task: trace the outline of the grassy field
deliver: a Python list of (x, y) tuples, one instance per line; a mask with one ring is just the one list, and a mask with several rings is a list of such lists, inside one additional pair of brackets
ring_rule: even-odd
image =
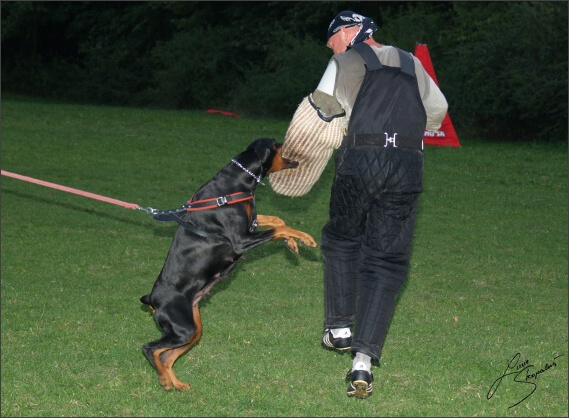
[[(219, 283), (201, 306), (204, 331), (201, 341), (174, 365), (179, 378), (192, 384), (193, 392), (165, 392), (141, 351), (141, 345), (160, 336), (150, 313), (141, 304), (138, 297), (149, 292), (166, 256), (176, 225), (157, 222), (144, 213), (5, 177), (1, 178), (1, 415), (14, 416), (568, 416), (567, 365), (567, 252), (567, 144), (513, 144), (461, 137), (462, 149), (426, 147), (424, 192), (421, 198), (410, 272), (391, 325), (380, 366), (373, 369), (376, 378), (374, 394), (366, 400), (348, 399), (343, 379), (351, 363), (350, 355), (326, 351), (320, 344), (323, 315), (322, 262), (320, 250), (301, 246), (299, 255), (290, 254), (283, 242), (272, 242), (251, 251), (226, 281)], [(15, 98), (2, 99), (2, 169), (130, 202), (162, 209), (179, 207), (211, 176), (257, 137), (283, 138), (289, 122), (281, 120), (224, 117), (203, 112), (147, 110), (58, 104)], [(281, 216), (290, 226), (307, 231), (317, 239), (326, 220), (333, 163), (329, 164), (316, 187), (307, 196), (292, 199), (275, 194), (268, 184), (256, 192), (258, 213)]]

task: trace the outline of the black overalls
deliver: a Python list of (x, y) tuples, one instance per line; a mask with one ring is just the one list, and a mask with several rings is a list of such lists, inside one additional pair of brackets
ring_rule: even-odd
[(426, 123), (426, 114), (420, 96), (411, 55), (399, 50), (402, 68), (384, 67), (368, 44), (360, 43), (353, 47), (366, 62), (366, 73), (352, 111), (347, 134), (335, 157), (336, 170), (331, 192), (330, 219), (323, 229), (321, 245), (324, 261), (325, 315), (324, 327), (329, 328), (348, 327), (355, 323), (352, 341), (352, 351), (365, 353), (378, 363), (398, 293), (408, 273), (412, 237), (418, 198), (422, 190), (423, 148), (422, 142)]

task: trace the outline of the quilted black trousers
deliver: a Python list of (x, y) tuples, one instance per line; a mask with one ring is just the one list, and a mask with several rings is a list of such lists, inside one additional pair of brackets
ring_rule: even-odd
[(354, 327), (352, 339), (352, 351), (370, 355), (373, 361), (378, 362), (399, 291), (407, 276), (410, 258), (412, 236), (416, 215), (418, 198), (422, 189), (423, 152), (415, 149), (377, 146), (367, 146), (348, 148), (341, 146), (335, 155), (336, 171), (330, 197), (330, 220), (323, 228), (321, 246), (324, 262), (325, 317), (324, 326), (328, 328)]

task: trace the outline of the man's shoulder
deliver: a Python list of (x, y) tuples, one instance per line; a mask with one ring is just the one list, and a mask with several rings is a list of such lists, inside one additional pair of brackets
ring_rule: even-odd
[(355, 49), (351, 48), (346, 51), (334, 55), (333, 58), (339, 60), (353, 59), (355, 56), (359, 56), (359, 55)]
[[(357, 71), (361, 69), (365, 69), (364, 64), (364, 60), (361, 56), (355, 49), (351, 48), (344, 52), (336, 54), (331, 59), (335, 60), (340, 71)], [(399, 53), (400, 49), (394, 46), (388, 45), (382, 45), (381, 47), (371, 46), (372, 49), (375, 53), (382, 64), (389, 67), (401, 67), (401, 62)], [(406, 53), (408, 52), (404, 51), (402, 52)]]
[(371, 46), (372, 48), (380, 60), (383, 65), (395, 67), (399, 67), (400, 65), (400, 49), (394, 46), (388, 45), (384, 45), (379, 48)]
[(336, 61), (339, 68), (344, 69), (352, 69), (355, 67), (362, 67), (364, 64), (364, 60), (356, 50), (352, 49), (349, 49), (346, 51), (335, 55), (331, 58)]
[(387, 45), (383, 45), (380, 47), (372, 46), (373, 51), (375, 52), (379, 59), (382, 64), (389, 67), (401, 67), (401, 63), (402, 55), (405, 56), (414, 57), (410, 52), (406, 51), (395, 46)]
[[(393, 64), (394, 62), (399, 63), (399, 55), (398, 48), (394, 46), (388, 45), (382, 45), (381, 47), (371, 46), (372, 49), (376, 54), (382, 63), (382, 64), (387, 65)], [(346, 51), (335, 55), (333, 57), (339, 64), (355, 62), (359, 65), (363, 65), (364, 61), (360, 55), (355, 49), (351, 48)]]

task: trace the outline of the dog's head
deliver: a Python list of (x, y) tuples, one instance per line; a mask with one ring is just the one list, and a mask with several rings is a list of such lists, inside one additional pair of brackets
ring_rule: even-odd
[(295, 168), (299, 165), (298, 161), (289, 159), (282, 156), (282, 144), (270, 138), (261, 138), (254, 141), (247, 149), (247, 151), (254, 151), (259, 159), (262, 167), (262, 175), (265, 176), (268, 174), (286, 169)]

